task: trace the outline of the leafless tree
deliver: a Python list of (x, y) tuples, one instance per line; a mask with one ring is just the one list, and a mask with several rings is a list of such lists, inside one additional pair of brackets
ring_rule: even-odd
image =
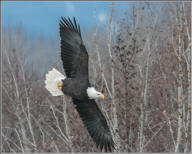
[[(90, 80), (98, 90), (103, 92), (105, 96), (104, 100), (98, 100), (97, 103), (104, 114), (110, 127), (116, 146), (115, 152), (190, 152), (191, 144), (191, 43), (191, 10), (189, 2), (160, 2), (156, 3), (146, 2), (139, 2), (134, 5), (117, 20), (115, 3), (111, 3), (107, 26), (103, 27), (97, 24), (96, 20), (97, 10), (94, 11), (94, 29), (88, 30), (82, 29), (83, 38), (89, 53), (89, 70)], [(59, 70), (64, 73), (59, 54), (59, 43), (52, 40), (44, 40), (42, 37), (35, 40), (30, 39), (21, 24), (16, 30), (9, 27), (3, 28), (2, 43), (3, 64), (2, 77), (2, 144), (3, 152), (101, 152), (95, 145), (83, 124), (71, 100), (68, 96), (60, 97), (51, 97), (44, 87), (44, 75), (50, 68), (55, 67)], [(44, 60), (40, 59), (44, 56)]]

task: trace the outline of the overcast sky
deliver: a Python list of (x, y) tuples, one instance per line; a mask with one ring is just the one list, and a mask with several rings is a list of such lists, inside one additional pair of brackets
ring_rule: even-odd
[[(33, 36), (38, 35), (42, 35), (45, 37), (53, 37), (58, 35), (58, 21), (61, 16), (67, 17), (71, 17), (75, 16), (80, 24), (82, 28), (88, 28), (93, 26), (94, 22), (94, 8), (96, 11), (97, 25), (106, 25), (109, 13), (109, 6), (111, 2), (78, 2), (72, 1), (74, 2), (60, 1), (56, 2), (56, 1), (50, 2), (52, 1), (42, 2), (34, 1), (30, 2), (26, 1), (17, 2), (3, 1), (2, 4), (2, 24), (4, 28), (6, 26), (15, 27), (21, 24), (26, 30), (29, 35)], [(115, 2), (115, 12), (116, 18), (121, 18), (124, 12), (130, 8), (131, 2)]]

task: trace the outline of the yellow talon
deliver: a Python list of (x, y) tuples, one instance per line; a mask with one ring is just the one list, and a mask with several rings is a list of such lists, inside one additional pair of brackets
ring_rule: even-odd
[(62, 90), (62, 82), (58, 82), (57, 85), (58, 88), (61, 92)]
[(62, 87), (58, 87), (59, 90), (62, 91)]

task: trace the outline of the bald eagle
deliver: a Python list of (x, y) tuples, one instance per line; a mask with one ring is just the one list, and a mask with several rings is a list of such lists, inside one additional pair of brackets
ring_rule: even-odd
[(80, 28), (79, 24), (77, 24), (75, 18), (73, 18), (73, 23), (70, 18), (65, 18), (61, 17), (59, 27), (60, 25), (61, 49), (61, 57), (66, 76), (62, 74), (54, 68), (46, 74), (45, 86), (48, 91), (54, 96), (58, 96), (65, 95), (71, 96), (74, 104), (82, 120), (94, 142), (95, 142), (97, 147), (100, 146), (101, 152), (104, 147), (106, 152), (109, 151), (111, 152), (114, 147), (114, 142), (111, 135), (107, 122), (104, 116), (97, 105), (94, 99), (100, 98), (104, 99), (104, 95), (100, 92), (96, 91), (95, 87), (92, 87), (89, 81), (88, 66), (88, 54), (85, 46), (82, 39)]

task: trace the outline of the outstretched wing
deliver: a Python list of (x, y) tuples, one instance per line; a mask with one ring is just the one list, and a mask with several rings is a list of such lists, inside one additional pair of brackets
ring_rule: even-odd
[(81, 36), (80, 28), (79, 24), (78, 26), (74, 17), (73, 19), (73, 23), (70, 18), (65, 18), (61, 17), (60, 23), (60, 27), (61, 47), (61, 58), (63, 62), (63, 66), (66, 74), (68, 78), (73, 78), (84, 79), (88, 80), (88, 54), (85, 47)]
[(104, 116), (97, 105), (95, 101), (91, 99), (82, 100), (78, 100), (73, 98), (73, 101), (79, 114), (82, 119), (84, 124), (87, 128), (90, 135), (96, 143), (97, 148), (99, 145), (102, 152), (103, 147), (105, 150), (105, 152), (109, 151), (111, 152), (114, 147), (114, 143), (108, 126), (106, 120)]

